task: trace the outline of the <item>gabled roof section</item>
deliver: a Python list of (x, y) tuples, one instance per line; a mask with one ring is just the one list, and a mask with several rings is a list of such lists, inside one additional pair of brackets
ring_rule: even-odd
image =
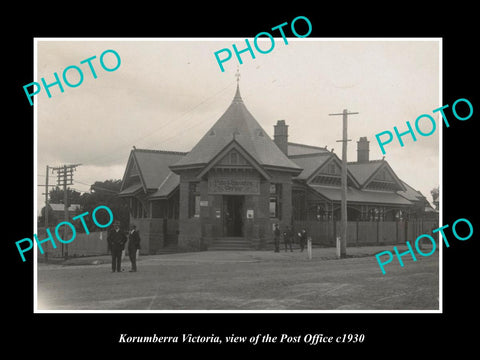
[(353, 174), (360, 184), (361, 188), (364, 189), (368, 186), (370, 182), (374, 181), (377, 175), (382, 171), (386, 171), (396, 185), (398, 185), (398, 190), (403, 191), (407, 191), (403, 183), (400, 179), (395, 173), (386, 160), (382, 159), (383, 160), (374, 160), (367, 162), (358, 162), (348, 163), (347, 167), (349, 171)]
[[(139, 190), (138, 184), (140, 183), (145, 193), (157, 191), (162, 184), (169, 177), (172, 172), (169, 168), (170, 165), (178, 161), (187, 154), (186, 153), (180, 152), (152, 150), (140, 149), (135, 149), (131, 151), (127, 166), (122, 182), (120, 195), (126, 195), (131, 192), (135, 192)], [(130, 180), (130, 175), (136, 176), (135, 170), (138, 172), (139, 181), (134, 178), (134, 180)]]
[(352, 173), (362, 187), (366, 184), (367, 180), (369, 180), (372, 176), (383, 164), (383, 160), (373, 160), (375, 161), (363, 162), (358, 162), (348, 163), (347, 166), (348, 170)]
[(200, 178), (204, 175), (225, 157), (225, 155), (229, 154), (232, 149), (238, 150), (239, 155), (241, 155), (251, 167), (258, 171), (266, 180), (270, 179), (271, 177), (258, 163), (255, 158), (253, 158), (234, 138), (230, 143), (226, 145), (224, 149), (223, 149), (211, 160), (209, 164), (208, 163), (196, 177)]
[(213, 158), (233, 140), (234, 140), (262, 166), (267, 166), (285, 169), (291, 169), (299, 172), (301, 169), (284, 154), (267, 134), (245, 106), (241, 97), (238, 85), (237, 90), (232, 102), (225, 112), (207, 132), (190, 152), (171, 167), (174, 170), (179, 170), (183, 168), (202, 167), (211, 162)]
[(158, 188), (150, 197), (151, 198), (162, 198), (164, 199), (169, 197), (178, 186), (180, 182), (180, 176), (172, 172), (170, 172)]
[[(289, 157), (303, 169), (302, 173), (294, 179), (300, 180), (304, 180), (309, 183), (314, 177), (321, 173), (327, 173), (326, 168), (330, 162), (334, 162), (337, 168), (342, 166), (341, 161), (335, 153), (328, 151), (327, 152), (297, 156)], [(350, 181), (358, 187), (361, 186), (356, 179), (350, 171), (349, 167), (347, 165), (347, 176), (349, 184)]]
[(304, 170), (295, 178), (301, 180), (307, 180), (332, 157), (330, 152), (326, 153), (314, 153), (306, 155), (298, 156), (293, 156), (289, 158), (296, 163), (299, 167)]

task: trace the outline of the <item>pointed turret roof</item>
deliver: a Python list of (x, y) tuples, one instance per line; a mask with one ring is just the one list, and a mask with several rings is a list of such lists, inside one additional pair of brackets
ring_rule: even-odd
[(262, 166), (282, 168), (300, 172), (301, 168), (289, 159), (278, 147), (263, 129), (246, 107), (241, 96), (238, 81), (235, 95), (230, 105), (225, 112), (206, 133), (189, 153), (175, 164), (170, 167), (174, 170), (184, 168), (201, 167), (207, 164), (232, 141), (236, 142), (247, 152)]

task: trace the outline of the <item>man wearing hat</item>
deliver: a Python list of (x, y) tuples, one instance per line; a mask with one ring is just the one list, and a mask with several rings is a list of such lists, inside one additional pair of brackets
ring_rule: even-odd
[(107, 240), (110, 246), (112, 258), (112, 272), (121, 272), (121, 264), (122, 252), (127, 239), (124, 233), (120, 229), (120, 223), (116, 220), (112, 228), (114, 228), (109, 234)]
[(140, 242), (141, 240), (138, 232), (135, 225), (131, 224), (130, 227), (128, 246), (128, 251), (131, 263), (131, 268), (130, 272), (135, 272), (137, 271), (136, 262), (137, 250), (141, 249), (140, 248)]
[(274, 242), (275, 252), (279, 252), (280, 244), (280, 236), (281, 234), (278, 223), (277, 225), (276, 223), (274, 226), (274, 232), (273, 230), (274, 238)]

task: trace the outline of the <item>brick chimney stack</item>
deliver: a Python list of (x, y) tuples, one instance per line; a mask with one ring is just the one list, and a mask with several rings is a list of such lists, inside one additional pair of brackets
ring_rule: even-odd
[(357, 141), (357, 161), (360, 163), (368, 163), (369, 161), (369, 142), (366, 137), (360, 137), (359, 141)]
[(284, 154), (288, 156), (288, 125), (286, 125), (285, 120), (278, 120), (276, 125), (274, 125), (274, 141), (275, 143)]

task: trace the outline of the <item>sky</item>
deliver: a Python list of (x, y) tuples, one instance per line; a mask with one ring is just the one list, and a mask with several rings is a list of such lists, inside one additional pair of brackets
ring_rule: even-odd
[[(428, 113), (436, 120), (437, 129), (432, 135), (424, 137), (417, 134), (416, 143), (409, 135), (402, 137), (405, 144), (402, 148), (396, 139), (386, 146), (385, 158), (401, 179), (431, 200), (430, 191), (439, 184), (441, 121), (433, 110), (441, 106), (441, 44), (439, 39), (393, 39), (288, 38), (288, 46), (281, 37), (276, 39), (273, 51), (262, 55), (253, 47), (255, 59), (247, 52), (241, 54), (243, 65), (234, 56), (223, 64), (225, 71), (221, 71), (214, 55), (216, 51), (236, 45), (240, 50), (246, 47), (245, 38), (197, 39), (67, 39), (36, 38), (35, 82), (44, 77), (47, 84), (54, 82), (54, 71), (61, 79), (65, 67), (76, 65), (83, 71), (83, 80), (77, 88), (64, 85), (63, 94), (57, 86), (50, 87), (51, 99), (43, 88), (34, 98), (36, 133), (36, 184), (45, 184), (46, 165), (82, 164), (75, 170), (73, 189), (87, 193), (94, 182), (122, 178), (131, 148), (179, 151), (189, 151), (228, 108), (235, 94), (237, 68), (240, 74), (240, 91), (245, 105), (268, 134), (273, 138), (273, 127), (280, 118), (289, 125), (289, 141), (332, 149), (341, 158), (342, 117), (327, 115), (347, 110), (360, 113), (348, 117), (348, 161), (356, 161), (357, 140), (365, 135), (370, 142), (370, 160), (384, 157), (374, 135), (397, 126), (400, 132), (407, 130), (406, 120), (414, 126), (417, 116)], [(109, 72), (100, 67), (99, 57), (106, 50), (115, 50), (122, 60), (117, 70)], [(112, 68), (118, 63), (112, 53), (106, 53), (103, 59), (106, 67)], [(37, 187), (37, 214), (44, 205), (43, 188)], [(75, 70), (68, 70), (67, 79), (73, 84), (81, 81)], [(94, 79), (87, 63), (79, 63), (96, 55), (91, 62), (98, 77)], [(430, 132), (432, 124), (422, 121), (419, 125), (423, 132)], [(267, 39), (259, 42), (260, 49), (268, 49), (271, 41)], [(51, 185), (56, 179), (56, 174), (49, 173)]]

